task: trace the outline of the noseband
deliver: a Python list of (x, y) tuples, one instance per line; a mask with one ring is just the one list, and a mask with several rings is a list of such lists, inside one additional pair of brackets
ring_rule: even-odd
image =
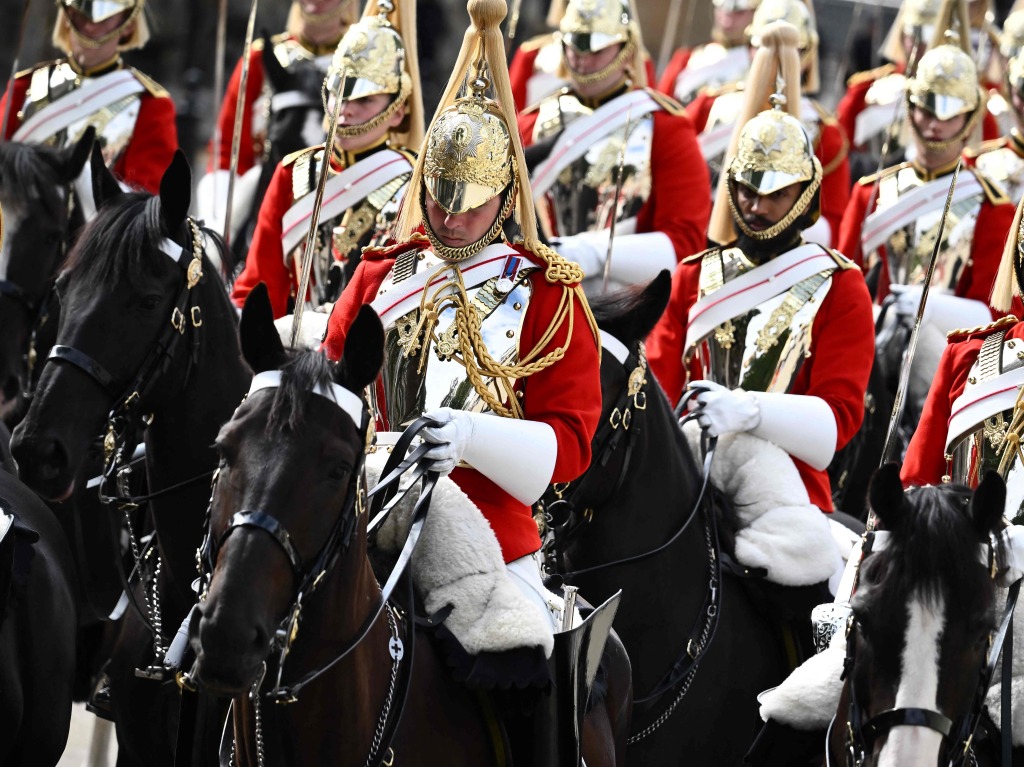
[[(937, 710), (912, 707), (893, 708), (880, 712), (866, 721), (856, 693), (855, 674), (857, 621), (851, 614), (847, 623), (847, 645), (842, 678), (849, 680), (848, 712), (845, 736), (847, 767), (863, 767), (877, 740), (897, 726), (922, 727), (938, 733), (944, 740), (949, 738), (954, 726), (953, 720)], [(1010, 640), (1003, 662), (1004, 672), (1004, 697), (1009, 689), (1008, 678), (1012, 652), (1012, 618), (1021, 582), (1010, 585), (1005, 612), (998, 628), (990, 638), (988, 660), (980, 670), (970, 711), (959, 719), (950, 751), (948, 767), (974, 764), (971, 746), (974, 735), (982, 717), (986, 696), (1004, 644), (1009, 634)], [(996, 574), (995, 553), (994, 546), (990, 543), (988, 552), (989, 570), (994, 580)], [(877, 533), (867, 533), (863, 549), (865, 559), (871, 552)], [(1004, 722), (1004, 738), (1009, 735)]]

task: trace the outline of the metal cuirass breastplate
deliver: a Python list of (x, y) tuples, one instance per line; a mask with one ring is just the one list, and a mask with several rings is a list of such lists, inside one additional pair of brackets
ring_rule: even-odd
[[(141, 94), (132, 94), (105, 106), (87, 117), (77, 121), (46, 139), (43, 144), (59, 149), (64, 149), (76, 143), (89, 126), (95, 127), (106, 166), (111, 166), (117, 161), (130, 143), (133, 136), (141, 105)], [(82, 84), (82, 79), (67, 62), (61, 62), (50, 67), (41, 68), (33, 73), (22, 112), (23, 122), (43, 109), (78, 89)]]
[[(446, 407), (473, 412), (492, 412), (490, 408), (473, 386), (463, 365), (455, 359), (459, 349), (454, 323), (455, 309), (446, 301), (434, 330), (435, 339), (424, 353), (419, 332), (421, 309), (416, 309), (385, 326), (385, 356), (379, 387), (372, 387), (372, 402), (381, 430), (400, 431), (430, 408)], [(473, 285), (467, 278), (466, 293), (481, 319), (481, 336), (490, 356), (504, 365), (513, 365), (519, 362), (522, 327), (532, 294), (532, 286), (528, 277), (536, 268), (526, 267), (519, 270), (508, 293), (500, 291), (498, 278), (492, 277)], [(378, 295), (401, 291), (401, 282), (422, 269), (450, 279), (458, 265), (448, 264), (429, 251), (412, 251), (399, 256), (392, 271), (384, 282)], [(429, 297), (453, 292), (436, 282), (427, 289)], [(506, 394), (494, 379), (488, 379), (490, 389), (499, 399), (506, 400)]]
[[(811, 353), (813, 323), (832, 285), (832, 269), (814, 275), (719, 326), (707, 337), (697, 342), (695, 352), (704, 378), (730, 388), (740, 387), (749, 391), (785, 393), (790, 391), (799, 372)], [(729, 281), (754, 268), (754, 264), (737, 247), (722, 251), (714, 250), (704, 256), (701, 271), (698, 298), (702, 299), (720, 289)]]
[[(654, 127), (653, 115), (647, 114), (631, 121), (623, 154), (623, 143), (626, 127), (615, 131), (597, 141), (589, 147), (584, 155), (565, 168), (546, 195), (549, 210), (553, 216), (557, 233), (563, 236), (606, 229), (611, 226), (613, 214), (617, 222), (635, 217), (650, 196), (652, 187), (651, 155)], [(623, 182), (617, 207), (615, 201), (620, 161), (623, 168)], [(566, 96), (559, 99), (564, 103)]]
[[(990, 416), (955, 441), (946, 457), (950, 467), (950, 474), (943, 479), (975, 488), (987, 471), (998, 471), (1003, 456), (1005, 443), (1014, 412), (1011, 408)], [(986, 337), (977, 359), (971, 369), (964, 392), (968, 393), (973, 388), (1024, 366), (1024, 342), (1019, 339), (1005, 340), (1007, 329), (1002, 329)], [(1011, 519), (1017, 516), (1024, 507), (1024, 468), (1018, 455), (1002, 476), (1007, 486), (1006, 515)]]
[[(943, 206), (941, 202), (931, 210), (923, 211), (911, 224), (891, 232), (885, 244), (885, 252), (889, 262), (890, 282), (907, 285), (921, 284), (927, 271), (943, 214)], [(954, 291), (971, 256), (976, 221), (984, 198), (983, 191), (953, 203), (943, 230), (943, 243), (939, 250), (932, 286), (950, 292)], [(926, 183), (920, 180), (912, 168), (905, 168), (879, 181), (877, 210), (882, 210), (896, 203), (900, 196)], [(875, 254), (868, 254), (868, 266), (877, 259)]]
[(982, 153), (977, 157), (976, 166), (981, 173), (998, 184), (1007, 194), (1010, 199), (1019, 201), (1024, 193), (1024, 159), (1007, 146), (999, 149)]

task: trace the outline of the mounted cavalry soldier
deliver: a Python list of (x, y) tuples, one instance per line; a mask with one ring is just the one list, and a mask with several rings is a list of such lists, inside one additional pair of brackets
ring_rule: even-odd
[(129, 186), (156, 193), (163, 174), (177, 148), (175, 108), (168, 92), (140, 71), (122, 64), (121, 52), (143, 47), (150, 36), (142, 0), (60, 0), (52, 41), (67, 57), (39, 65), (16, 75), (11, 91), (0, 102), (0, 112), (10, 113), (5, 140), (64, 148), (74, 145), (88, 127), (94, 126), (107, 164), (118, 179)]
[[(664, 269), (672, 269), (678, 260), (704, 247), (710, 200), (706, 170), (702, 165), (692, 125), (676, 102), (646, 87), (640, 29), (627, 0), (570, 0), (561, 25), (561, 43), (571, 85), (521, 113), (518, 125), (534, 165), (531, 184), (546, 234), (558, 237), (555, 247), (564, 258), (579, 263), (588, 279), (588, 292), (610, 281), (615, 284), (645, 284)], [(610, 252), (609, 240), (614, 236), (614, 253)]]
[[(922, 58), (914, 76), (907, 79), (905, 96), (907, 117), (916, 160), (896, 165), (858, 181), (842, 223), (839, 248), (864, 268), (879, 304), (889, 294), (891, 285), (913, 286), (917, 289), (900, 288), (895, 313), (908, 316), (916, 314), (917, 298), (942, 216), (947, 190), (961, 153), (973, 134), (985, 107), (973, 60), (960, 46), (946, 43), (929, 50)], [(988, 300), (998, 264), (998, 255), (1012, 220), (1013, 208), (1002, 189), (976, 167), (960, 176), (940, 251), (926, 322), (944, 331), (990, 320)]]
[[(850, 183), (847, 139), (832, 116), (814, 99), (806, 95), (801, 101), (797, 115), (808, 132), (824, 173), (820, 194), (820, 217), (814, 230), (805, 234), (807, 239), (830, 245), (835, 242), (840, 220), (848, 200)], [(702, 153), (710, 169), (713, 183), (717, 181), (738, 116), (743, 109), (745, 84), (743, 75), (737, 80), (723, 86), (703, 90), (687, 109), (697, 131)], [(748, 31), (751, 47), (761, 46), (761, 34), (774, 21), (786, 21), (798, 30), (801, 67), (802, 89), (805, 94), (815, 94), (819, 88), (818, 61), (818, 35), (810, 0), (763, 0), (755, 11)]]
[[(1010, 201), (1019, 201), (1024, 193), (1024, 137), (1021, 132), (1024, 125), (1024, 11), (1018, 11), (1007, 18), (1000, 51), (1009, 55), (1004, 68), (1004, 82), (1005, 96), (999, 96), (1008, 125), (1005, 134), (1000, 138), (984, 142), (977, 148), (968, 147), (964, 154), (967, 163), (998, 184), (1006, 193)], [(996, 96), (992, 96), (989, 101), (990, 110)]]
[[(320, 214), (309, 299), (312, 308), (328, 310), (356, 269), (363, 248), (386, 239), (396, 218), (416, 157), (407, 147), (421, 144), (423, 133), (423, 111), (417, 58), (415, 1), (397, 0), (397, 8), (388, 0), (371, 0), (362, 19), (350, 28), (338, 46), (324, 84), (325, 106), (329, 115), (339, 99), (339, 126), (330, 157), (330, 173)], [(246, 264), (233, 286), (232, 299), (240, 308), (251, 289), (260, 282), (266, 283), (276, 319), (293, 311), (306, 237), (314, 210), (316, 185), (325, 154), (323, 144), (289, 155), (277, 167), (262, 204)]]
[[(806, 131), (796, 115), (800, 102), (797, 33), (790, 25), (778, 21), (764, 31), (745, 93), (747, 104), (735, 131), (709, 229), (709, 239), (722, 244), (685, 260), (674, 272), (671, 302), (648, 340), (648, 362), (672, 403), (678, 401), (687, 389), (694, 391), (700, 420), (713, 435), (745, 431), (773, 443), (793, 457), (811, 504), (824, 511), (833, 510), (827, 468), (833, 455), (855, 434), (863, 415), (863, 401), (874, 350), (870, 299), (859, 269), (843, 255), (820, 245), (804, 242), (803, 233), (818, 218), (822, 170)], [(775, 87), (777, 71), (785, 82), (785, 93), (771, 96), (772, 108), (762, 111)]]
[[(491, 525), (510, 574), (551, 628), (551, 611), (562, 608), (541, 583), (538, 554), (541, 543), (530, 509), (550, 483), (570, 481), (586, 470), (601, 407), (597, 330), (579, 284), (582, 273), (539, 241), (531, 191), (516, 125), (499, 26), (506, 10), (502, 0), (470, 0), (472, 20), (456, 68), (428, 131), (399, 221), (396, 246), (367, 250), (331, 315), (324, 347), (330, 357), (340, 356), (347, 332), (362, 304), (369, 304), (380, 314), (385, 330), (385, 363), (380, 379), (371, 389), (372, 410), (377, 414), (378, 446), (392, 444), (395, 434), (423, 415), (439, 424), (422, 432), (435, 470), (450, 475)], [(566, 648), (579, 641), (576, 630), (554, 634), (553, 670), (556, 693), (538, 702), (532, 722), (537, 753), (515, 757), (538, 766), (579, 764), (576, 735), (582, 711), (560, 706), (577, 701), (577, 686), (561, 662), (577, 660)]]
[(694, 100), (702, 89), (714, 89), (743, 79), (749, 69), (751, 61), (748, 32), (759, 0), (713, 0), (714, 11), (711, 41), (691, 49), (685, 47), (675, 52), (659, 82), (659, 90), (673, 97), (685, 106)]

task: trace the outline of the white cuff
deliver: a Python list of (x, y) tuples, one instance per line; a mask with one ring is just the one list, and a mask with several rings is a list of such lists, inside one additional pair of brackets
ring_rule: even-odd
[(617, 231), (613, 243), (612, 260), (609, 272), (611, 280), (632, 285), (647, 285), (663, 270), (674, 271), (677, 263), (676, 251), (671, 239), (663, 232), (654, 232), (622, 235)]
[(760, 413), (760, 423), (749, 433), (771, 442), (816, 470), (823, 470), (828, 467), (835, 453), (837, 437), (837, 425), (831, 408), (819, 397), (800, 395), (757, 392), (750, 392), (758, 402)]
[(472, 438), (462, 457), (466, 462), (521, 503), (531, 505), (539, 499), (550, 483), (557, 455), (557, 443), (554, 431), (551, 426), (543, 422), (506, 418), (491, 414), (467, 413), (473, 420)]
[(989, 324), (992, 320), (991, 312), (987, 305), (980, 301), (939, 292), (933, 290), (929, 292), (924, 321), (945, 333), (960, 328), (969, 328)]

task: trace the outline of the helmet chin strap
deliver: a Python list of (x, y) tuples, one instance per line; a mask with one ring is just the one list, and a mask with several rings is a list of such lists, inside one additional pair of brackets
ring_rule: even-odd
[(421, 189), (420, 196), (421, 213), (425, 232), (433, 250), (436, 255), (446, 261), (453, 262), (463, 261), (476, 255), (493, 242), (502, 233), (504, 224), (512, 212), (518, 193), (518, 180), (513, 176), (514, 180), (511, 186), (507, 188), (505, 201), (493, 224), (487, 232), (476, 241), (468, 245), (456, 248), (445, 245), (433, 230), (427, 212), (425, 198), (427, 192), (425, 186)]
[(736, 225), (744, 235), (754, 241), (761, 242), (777, 238), (793, 225), (800, 216), (807, 212), (813, 198), (820, 188), (822, 176), (820, 164), (815, 157), (815, 176), (798, 198), (788, 213), (780, 221), (761, 231), (751, 229), (746, 223), (737, 205), (735, 198), (735, 182), (730, 180), (729, 185), (729, 192), (727, 196), (731, 213)]

